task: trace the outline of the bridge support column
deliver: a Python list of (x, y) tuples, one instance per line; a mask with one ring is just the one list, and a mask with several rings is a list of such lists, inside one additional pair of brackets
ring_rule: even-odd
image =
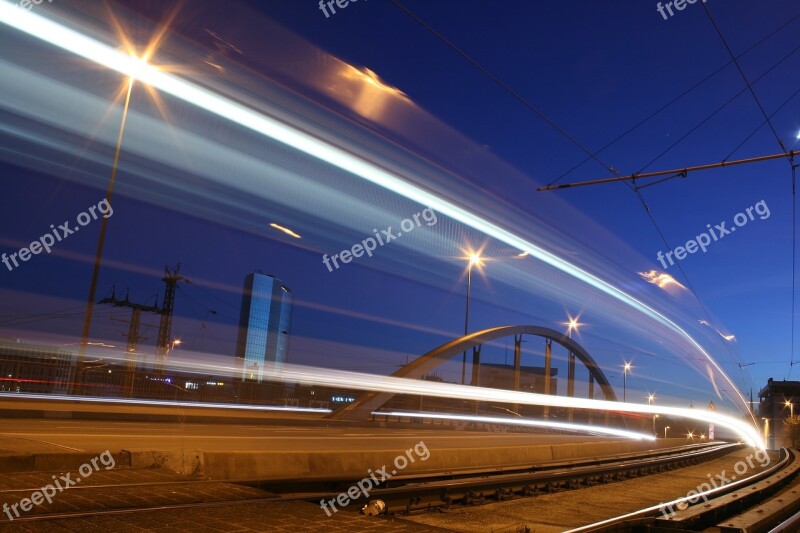
[[(482, 345), (478, 345), (473, 348), (472, 360), (471, 385), (474, 386), (479, 386), (479, 379), (480, 357)], [(476, 400), (475, 402), (474, 411), (476, 415), (479, 413), (479, 408), (480, 402)]]
[[(521, 371), (521, 353), (522, 335), (514, 335), (514, 391), (520, 391)], [(519, 404), (515, 404), (514, 412), (519, 413)]]
[(477, 346), (473, 347), (472, 365), (471, 386), (479, 386), (479, 379), (480, 357), (482, 345)]
[[(590, 373), (589, 380), (589, 391), (588, 396), (590, 400), (594, 400), (594, 376)], [(588, 423), (592, 424), (593, 418), (593, 411), (589, 410), (588, 413)]]
[[(568, 372), (567, 397), (574, 397), (575, 379), (575, 355), (571, 352), (569, 352), (568, 359)], [(573, 422), (573, 409), (569, 407), (568, 412), (568, 421)]]
[[(550, 339), (546, 339), (545, 352), (545, 356), (544, 395), (551, 395), (551, 350), (552, 343)], [(545, 418), (549, 418), (549, 406), (545, 406), (543, 413)]]

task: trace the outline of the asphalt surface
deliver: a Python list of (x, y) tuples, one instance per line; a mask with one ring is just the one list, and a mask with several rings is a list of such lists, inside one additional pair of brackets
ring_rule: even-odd
[(429, 449), (445, 448), (490, 448), (500, 446), (524, 446), (528, 445), (612, 441), (619, 440), (592, 436), (475, 432), (433, 429), (377, 428), (307, 427), (247, 424), (189, 424), (154, 422), (121, 422), (78, 420), (36, 420), (10, 419), (5, 421), (0, 437), (0, 453), (97, 452), (108, 450), (163, 450), (200, 449), (208, 451), (317, 451), (321, 449), (333, 451), (394, 451), (414, 444), (423, 439)]

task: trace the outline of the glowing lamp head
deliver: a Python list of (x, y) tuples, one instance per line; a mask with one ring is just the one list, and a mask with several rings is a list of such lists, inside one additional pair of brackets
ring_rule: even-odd
[(146, 58), (140, 58), (132, 54), (130, 57), (127, 73), (132, 80), (137, 80), (141, 78), (149, 67)]
[(472, 267), (472, 266), (477, 265), (481, 263), (481, 259), (480, 255), (476, 253), (472, 253), (469, 257), (469, 266)]

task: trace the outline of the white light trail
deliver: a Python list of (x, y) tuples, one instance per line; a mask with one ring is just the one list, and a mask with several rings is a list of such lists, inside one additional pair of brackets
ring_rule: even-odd
[(421, 412), (373, 411), (372, 415), (381, 415), (449, 420), (455, 420), (535, 427), (539, 427), (584, 433), (591, 433), (622, 437), (634, 440), (644, 440), (653, 441), (657, 439), (652, 435), (608, 427), (541, 420), (523, 418), (493, 417)]
[(156, 400), (121, 398), (95, 397), (18, 393), (0, 393), (0, 400), (7, 398), (16, 400), (20, 399), (93, 403), (107, 403), (129, 405), (183, 407), (181, 408), (211, 408), (237, 410), (280, 412), (292, 412), (326, 414), (331, 413), (331, 409), (323, 408), (309, 408), (282, 406), (273, 406), (240, 404), (186, 402), (162, 400)]
[(158, 89), (163, 92), (339, 168), (445, 215), (534, 257), (547, 264), (626, 304), (687, 339), (725, 379), (746, 410), (747, 402), (739, 389), (712, 357), (680, 326), (656, 310), (620, 289), (544, 249), (452, 203), (407, 182), (395, 175), (338, 147), (300, 131), (275, 119), (253, 110), (174, 75), (159, 70), (155, 67), (142, 64), (141, 60), (115, 49), (31, 11), (25, 10), (7, 1), (0, 0), (0, 22), (10, 26), (60, 48)]
[[(743, 420), (714, 411), (654, 405), (618, 402), (539, 394), (448, 383), (417, 380), (332, 369), (317, 368), (285, 363), (280, 370), (263, 370), (263, 376), (267, 379), (307, 385), (335, 387), (350, 390), (374, 391), (480, 401), (492, 401), (500, 403), (572, 408), (627, 413), (666, 415), (700, 421), (728, 428), (751, 446), (764, 449), (761, 432)], [(237, 374), (238, 368), (228, 362), (212, 363), (199, 363), (195, 358), (190, 362), (172, 362), (171, 368), (201, 374), (212, 372)]]

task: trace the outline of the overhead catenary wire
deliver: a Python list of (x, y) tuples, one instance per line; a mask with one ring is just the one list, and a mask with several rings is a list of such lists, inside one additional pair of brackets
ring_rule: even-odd
[(505, 91), (521, 103), (564, 137), (611, 173), (615, 173), (613, 167), (605, 163), (595, 154), (557, 123), (520, 94), (469, 55), (405, 6), (398, 0), (391, 0), (394, 5), (413, 20), (425, 28), (435, 37), (459, 55)]
[[(608, 171), (616, 176), (621, 174), (612, 166), (607, 164), (600, 159), (597, 154), (592, 152), (559, 125), (507, 84), (474, 59), (426, 22), (407, 8), (397, 0), (392, 0), (393, 4), (405, 14), (428, 31), (441, 42), (459, 55), (470, 64), (529, 109), (585, 153)], [(636, 194), (663, 243), (671, 250), (670, 245), (642, 196), (631, 184), (625, 183)], [(709, 321), (711, 321), (710, 313), (699, 297), (692, 284), (682, 267), (677, 265), (690, 291), (700, 305)], [(799, 15), (770, 34), (766, 39), (800, 17)], [(730, 347), (725, 345), (727, 351), (733, 357)]]
[[(796, 188), (795, 179), (796, 167), (794, 163), (794, 154), (791, 153), (786, 157), (792, 171), (792, 240), (791, 251), (792, 255), (791, 270), (792, 286), (790, 320), (790, 356), (789, 376), (795, 363), (794, 358), (795, 315), (796, 295)], [(786, 153), (786, 147), (776, 130), (764, 107), (733, 52), (725, 37), (707, 5), (703, 2), (702, 6), (712, 24), (741, 76), (782, 151)]]
[[(731, 60), (724, 64), (702, 79), (695, 83), (629, 128), (624, 132), (619, 135), (594, 152), (593, 155), (598, 155), (622, 139), (659, 114), (667, 109), (690, 93), (721, 72), (734, 62)], [(800, 20), (800, 14), (793, 17), (739, 54), (738, 59), (742, 58), (750, 52), (796, 21)], [(547, 184), (553, 185), (559, 182), (568, 175), (591, 159), (591, 155), (575, 165)]]
[(537, 189), (539, 191), (546, 191), (569, 188), (618, 182), (631, 182), (652, 177), (675, 175), (688, 175), (689, 173), (719, 168), (786, 158), (791, 158), (795, 155), (800, 155), (800, 152), (794, 151), (789, 151), (744, 159), (699, 165), (681, 168), (643, 173), (637, 173), (626, 175), (549, 186), (544, 186)]

